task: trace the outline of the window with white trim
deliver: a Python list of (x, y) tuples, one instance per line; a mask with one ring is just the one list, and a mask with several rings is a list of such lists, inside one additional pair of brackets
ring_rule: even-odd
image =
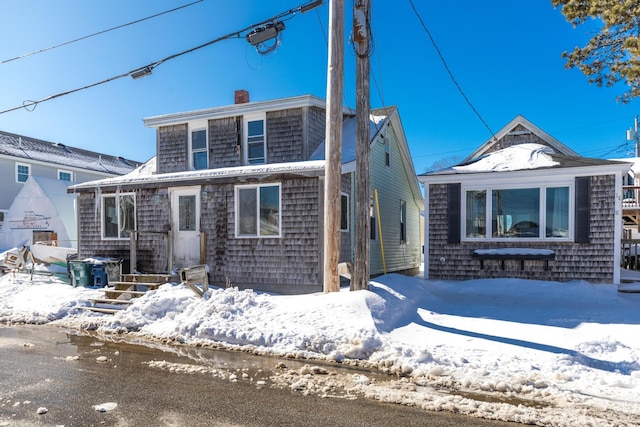
[(208, 149), (207, 130), (206, 129), (198, 129), (190, 131), (191, 163), (193, 170), (209, 169)]
[(16, 182), (21, 183), (23, 183), (27, 181), (29, 177), (31, 172), (31, 168), (29, 164), (17, 163), (16, 164)]
[(462, 225), (462, 230), (465, 240), (486, 239), (511, 240), (568, 240), (573, 238), (572, 228), (574, 204), (572, 195), (573, 185), (549, 185), (547, 186), (533, 186), (518, 188), (469, 188), (464, 190), (462, 203), (464, 211)]
[(406, 243), (407, 241), (407, 232), (406, 201), (402, 200), (400, 202), (400, 243)]
[(65, 170), (57, 170), (58, 180), (69, 182), (73, 182), (73, 172)]
[(7, 210), (3, 209), (1, 210), (0, 211), (0, 227), (2, 227), (2, 225), (4, 222), (6, 216)]
[(135, 193), (122, 193), (120, 194), (111, 194), (102, 196), (102, 239), (128, 239), (131, 231), (136, 230), (136, 218)]
[(377, 240), (377, 225), (375, 203), (374, 196), (370, 194), (370, 210), (369, 208), (370, 214), (370, 240)]
[(254, 164), (262, 164), (266, 163), (266, 117), (264, 113), (261, 114), (244, 116), (244, 133), (243, 148), (245, 164), (249, 165)]
[(279, 184), (271, 184), (249, 185), (236, 186), (235, 193), (236, 223), (236, 237), (280, 237), (281, 233), (280, 222), (281, 224), (281, 185)]
[(390, 145), (388, 139), (385, 139), (384, 143), (385, 159), (385, 166), (390, 167)]
[(341, 205), (340, 228), (342, 232), (349, 232), (349, 196), (345, 193), (341, 193), (340, 203)]

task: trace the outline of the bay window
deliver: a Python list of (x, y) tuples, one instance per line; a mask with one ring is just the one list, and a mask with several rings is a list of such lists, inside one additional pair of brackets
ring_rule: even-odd
[(465, 189), (463, 199), (465, 214), (462, 224), (464, 236), (467, 240), (480, 239), (533, 239), (555, 239), (564, 240), (572, 238), (570, 219), (573, 206), (571, 199), (572, 186), (535, 186), (519, 188), (473, 188)]

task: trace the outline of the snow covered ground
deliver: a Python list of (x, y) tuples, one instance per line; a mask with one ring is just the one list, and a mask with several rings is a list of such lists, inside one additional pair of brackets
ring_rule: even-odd
[[(88, 298), (103, 295), (99, 289), (75, 288), (52, 276), (19, 274), (0, 276), (0, 322), (49, 323), (71, 328), (95, 330), (105, 334), (126, 332), (136, 337), (193, 345), (224, 347), (262, 354), (333, 361), (378, 369), (393, 375), (394, 381), (380, 383), (361, 373), (353, 377), (350, 388), (371, 398), (421, 407), (428, 410), (448, 410), (479, 417), (549, 426), (632, 426), (640, 422), (640, 293), (622, 293), (613, 285), (592, 285), (582, 282), (559, 283), (509, 279), (456, 282), (432, 281), (392, 274), (372, 280), (369, 291), (286, 296), (212, 287), (202, 298), (178, 284), (167, 284), (135, 301), (129, 308), (114, 315), (102, 315), (77, 309), (89, 305)], [(296, 392), (322, 390), (322, 379), (311, 374), (288, 379), (284, 373), (280, 381)]]

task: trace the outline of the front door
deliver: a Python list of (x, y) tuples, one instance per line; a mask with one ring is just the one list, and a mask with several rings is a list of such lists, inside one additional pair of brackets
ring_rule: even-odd
[(172, 226), (173, 236), (173, 266), (179, 268), (196, 265), (200, 264), (200, 187), (190, 187), (171, 190), (171, 197)]

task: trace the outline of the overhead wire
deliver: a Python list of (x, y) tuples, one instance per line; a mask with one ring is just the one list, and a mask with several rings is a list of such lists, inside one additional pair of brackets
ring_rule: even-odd
[(71, 40), (45, 48), (1, 61), (0, 64), (4, 64), (10, 62), (41, 53), (80, 41), (99, 35), (112, 31), (143, 22), (150, 19), (183, 9), (204, 1), (205, 0), (198, 0), (191, 3), (187, 4), (149, 16), (133, 21), (113, 27), (97, 32)]
[(431, 34), (419, 13), (416, 8), (412, 0), (408, 0), (416, 16), (420, 22), (423, 28), (434, 47), (439, 57), (451, 79), (461, 95), (469, 106), (493, 137), (495, 141), (496, 137), (495, 134), (471, 102), (467, 96), (454, 76), (447, 63), (435, 40)]
[(294, 15), (298, 12), (306, 12), (310, 7), (314, 7), (322, 3), (315, 0), (310, 0), (296, 7), (280, 13), (270, 18), (236, 31), (227, 34), (210, 41), (184, 51), (169, 56), (141, 67), (135, 69), (85, 86), (51, 95), (36, 101), (27, 100), (23, 102), (23, 105), (14, 107), (0, 111), (0, 115), (23, 108), (32, 111), (41, 103), (107, 83), (124, 77), (138, 75), (143, 76), (151, 73), (154, 68), (166, 62), (227, 39), (236, 38), (240, 38), (242, 34), (257, 27), (277, 20), (290, 15)]

